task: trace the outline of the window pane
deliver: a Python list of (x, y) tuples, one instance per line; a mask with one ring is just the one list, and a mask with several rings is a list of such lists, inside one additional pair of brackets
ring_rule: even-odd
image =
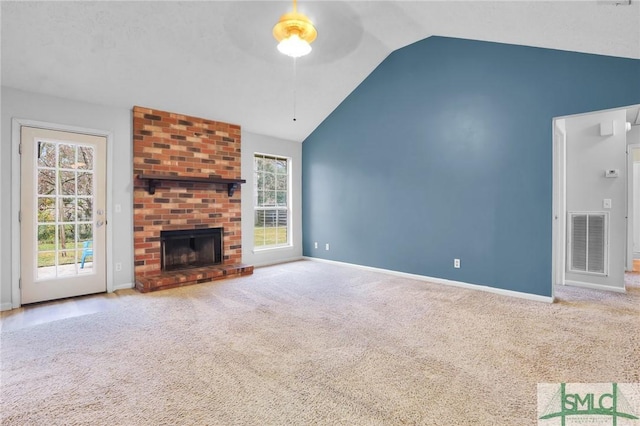
[(62, 222), (74, 222), (76, 219), (76, 202), (75, 198), (63, 198), (62, 203), (60, 207), (61, 211), (61, 215), (60, 220)]
[(92, 249), (90, 245), (85, 246), (83, 245), (81, 250), (77, 250), (77, 258), (80, 265), (79, 273), (90, 273), (92, 269), (93, 263), (93, 253)]
[(288, 223), (288, 214), (287, 210), (286, 210), (281, 209), (277, 210), (277, 225), (280, 227), (286, 227)]
[(254, 226), (257, 227), (263, 227), (264, 225), (264, 210), (256, 210), (255, 213), (255, 217)]
[(276, 195), (277, 205), (280, 206), (286, 206), (287, 204), (287, 193), (284, 191), (277, 191)]
[(278, 228), (279, 230), (277, 238), (277, 244), (287, 244), (288, 240), (287, 235), (287, 228), (285, 227), (281, 227), (283, 228)]
[(275, 192), (276, 191), (265, 191), (264, 194), (264, 206), (274, 206), (276, 205)]
[(55, 170), (38, 170), (38, 194), (43, 195), (55, 195), (56, 191), (56, 185)]
[(75, 225), (60, 225), (58, 232), (58, 250), (62, 250), (75, 249)]
[(77, 169), (89, 170), (93, 169), (93, 147), (84, 147), (78, 146), (78, 160), (76, 164)]
[(76, 147), (77, 146), (73, 145), (59, 144), (59, 167), (62, 168), (70, 169), (75, 167), (76, 159)]
[(286, 175), (277, 175), (276, 180), (276, 189), (281, 191), (285, 191), (287, 190), (287, 186), (288, 176)]
[(91, 223), (87, 224), (82, 224), (78, 225), (78, 233), (79, 231), (78, 238), (79, 241), (78, 245), (81, 246), (83, 245), (80, 242), (91, 241), (93, 238), (93, 225), (94, 224)]
[(55, 144), (43, 142), (38, 142), (37, 146), (38, 152), (38, 167), (52, 167), (52, 168), (56, 166), (55, 153)]
[(93, 195), (93, 173), (83, 173), (78, 173), (78, 182), (77, 195)]
[[(53, 251), (50, 251), (46, 252), (38, 252), (38, 268), (54, 266), (55, 264), (55, 257), (56, 253)], [(38, 271), (38, 277), (41, 277), (40, 271)], [(54, 273), (55, 275), (55, 270)]]
[(275, 175), (271, 173), (265, 173), (264, 176), (264, 189), (267, 190), (275, 190), (276, 188)]
[(60, 193), (64, 195), (75, 195), (76, 191), (76, 173), (72, 171), (59, 171), (60, 187)]
[(38, 251), (55, 250), (55, 225), (38, 225)]
[(38, 197), (38, 222), (44, 223), (49, 222), (55, 222), (55, 206), (56, 198), (48, 197)]
[(62, 265), (71, 264), (75, 263), (75, 256), (76, 252), (75, 250), (73, 251), (62, 251), (58, 252), (58, 265)]
[(287, 237), (288, 223), (287, 210), (278, 210), (277, 215), (277, 227), (278, 231), (276, 244), (285, 244), (289, 241)]
[(273, 159), (264, 159), (264, 171), (270, 173), (275, 173), (276, 168), (275, 167), (275, 160)]
[(254, 246), (261, 246), (265, 245), (264, 239), (265, 235), (264, 211), (260, 210), (255, 211), (254, 232)]
[(287, 174), (287, 160), (283, 159), (280, 159), (276, 160), (276, 168), (278, 173), (281, 174)]
[(79, 198), (77, 201), (77, 221), (92, 221), (92, 198)]

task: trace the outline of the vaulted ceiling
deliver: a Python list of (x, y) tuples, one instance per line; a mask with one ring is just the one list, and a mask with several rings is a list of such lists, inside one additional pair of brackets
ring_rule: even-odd
[[(72, 99), (126, 108), (139, 105), (239, 124), (249, 131), (296, 141), (303, 141), (377, 65), (396, 49), (433, 35), (456, 37), (640, 59), (640, 2), (622, 5), (604, 0), (572, 1), (299, 1), (298, 9), (310, 17), (319, 31), (311, 55), (298, 59), (295, 78), (293, 60), (278, 53), (271, 32), (280, 15), (292, 9), (290, 1), (143, 1), (1, 2), (2, 85)], [(293, 121), (295, 87), (297, 121)]]

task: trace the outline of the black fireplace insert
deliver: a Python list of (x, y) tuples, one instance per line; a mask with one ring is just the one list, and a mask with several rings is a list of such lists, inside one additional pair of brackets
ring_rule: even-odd
[(162, 271), (173, 271), (183, 269), (203, 267), (221, 264), (223, 257), (223, 243), (222, 245), (223, 227), (218, 228), (214, 228), (187, 230), (167, 231), (161, 231), (161, 265)]

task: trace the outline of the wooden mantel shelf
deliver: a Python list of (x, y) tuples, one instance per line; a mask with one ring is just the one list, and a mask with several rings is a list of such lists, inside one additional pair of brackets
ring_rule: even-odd
[(173, 181), (194, 183), (223, 184), (227, 185), (228, 195), (231, 197), (234, 193), (236, 189), (238, 189), (240, 184), (246, 183), (246, 180), (242, 179), (227, 179), (215, 177), (206, 178), (200, 177), (177, 176), (167, 175), (143, 174), (139, 174), (137, 178), (148, 181), (148, 191), (150, 195), (155, 194), (155, 189), (158, 182), (165, 181)]

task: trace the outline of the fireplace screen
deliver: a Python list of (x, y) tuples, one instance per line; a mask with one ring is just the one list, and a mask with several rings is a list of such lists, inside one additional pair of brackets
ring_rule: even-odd
[(222, 242), (223, 228), (211, 228), (207, 229), (188, 230), (168, 231), (161, 231), (161, 266), (163, 271), (173, 271), (181, 269), (210, 266), (222, 263)]

